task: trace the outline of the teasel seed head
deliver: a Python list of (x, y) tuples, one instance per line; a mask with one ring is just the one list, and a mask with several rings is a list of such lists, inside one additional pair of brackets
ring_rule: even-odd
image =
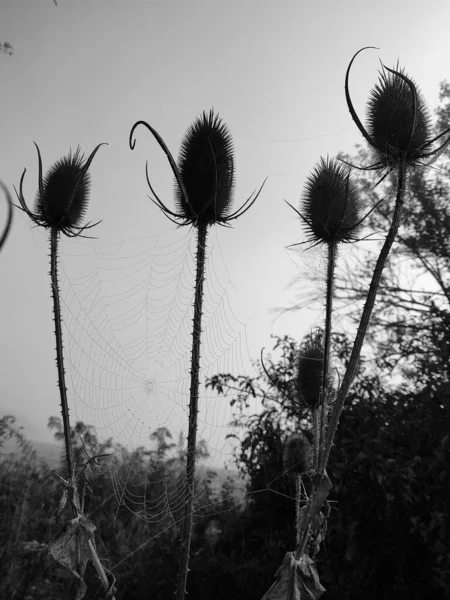
[(331, 244), (329, 243), (343, 243), (355, 241), (361, 224), (358, 192), (348, 169), (336, 161), (327, 157), (327, 159), (321, 158), (306, 181), (301, 212), (297, 211), (302, 218), (309, 236), (307, 242)]
[(301, 432), (291, 436), (285, 441), (283, 451), (283, 469), (286, 474), (293, 475), (303, 475), (309, 473), (313, 468), (313, 451), (311, 443), (305, 435)]
[(84, 230), (94, 227), (98, 223), (81, 226), (80, 224), (85, 215), (88, 203), (90, 187), (90, 177), (87, 171), (96, 153), (102, 144), (97, 146), (85, 162), (79, 146), (73, 154), (70, 150), (68, 155), (56, 161), (43, 178), (42, 169), (42, 161), (40, 151), (36, 144), (39, 166), (38, 189), (36, 196), (34, 213), (29, 209), (23, 195), (23, 181), (27, 169), (23, 172), (20, 183), (20, 193), (16, 191), (22, 210), (27, 213), (31, 220), (36, 224), (45, 228), (55, 229), (70, 237), (80, 236)]
[(208, 225), (226, 222), (232, 204), (234, 188), (234, 150), (232, 137), (226, 125), (211, 109), (208, 115), (205, 111), (187, 130), (181, 143), (178, 160), (178, 168), (186, 191), (191, 203), (191, 208), (187, 203), (177, 182), (175, 180), (175, 194), (178, 211), (188, 220), (202, 222)]
[[(300, 401), (310, 408), (315, 409), (318, 405), (322, 393), (324, 358), (323, 333), (320, 328), (316, 333), (308, 336), (301, 346), (294, 370), (294, 384)], [(328, 384), (328, 400), (332, 401), (333, 395), (331, 390), (333, 381), (331, 375)]]
[(367, 107), (367, 131), (373, 142), (372, 147), (381, 163), (387, 166), (398, 164), (399, 160), (404, 157), (407, 163), (413, 164), (421, 158), (422, 148), (430, 139), (431, 125), (430, 116), (423, 98), (414, 81), (405, 74), (404, 69), (400, 69), (398, 65), (395, 71), (383, 67), (379, 74), (379, 80), (371, 91)]
[(205, 226), (216, 224), (227, 225), (230, 221), (239, 217), (251, 207), (259, 195), (265, 182), (261, 186), (258, 192), (253, 192), (238, 210), (231, 212), (234, 188), (234, 146), (230, 130), (212, 108), (208, 114), (205, 110), (191, 125), (187, 130), (182, 141), (177, 163), (174, 159), (163, 139), (154, 128), (144, 121), (137, 121), (131, 129), (129, 143), (132, 150), (135, 146), (134, 131), (140, 125), (144, 125), (153, 135), (166, 155), (168, 159), (175, 177), (175, 196), (176, 212), (172, 211), (159, 199), (150, 182), (147, 164), (146, 169), (147, 182), (154, 198), (150, 198), (161, 208), (168, 218), (180, 226), (188, 225)]
[[(450, 132), (450, 128), (431, 138), (432, 127), (430, 115), (422, 95), (414, 81), (406, 75), (404, 70), (397, 65), (396, 69), (391, 69), (382, 64), (378, 82), (372, 91), (367, 106), (367, 130), (362, 124), (353, 106), (349, 91), (349, 75), (352, 64), (359, 53), (371, 47), (365, 47), (355, 53), (347, 69), (345, 81), (345, 91), (347, 103), (352, 118), (376, 156), (374, 164), (362, 168), (366, 170), (386, 170), (384, 177), (401, 163), (407, 166), (422, 164), (430, 165), (445, 151), (450, 142), (450, 136), (436, 147), (431, 148), (435, 142)], [(420, 162), (427, 158), (431, 159), (425, 163)]]

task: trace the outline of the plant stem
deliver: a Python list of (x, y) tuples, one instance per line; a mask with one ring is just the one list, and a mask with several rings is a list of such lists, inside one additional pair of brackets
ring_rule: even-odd
[[(313, 425), (315, 436), (314, 444), (315, 452), (315, 462), (314, 466), (317, 473), (322, 473), (325, 466), (324, 461), (325, 445), (326, 423), (328, 400), (329, 366), (329, 359), (331, 343), (332, 319), (332, 312), (334, 285), (334, 275), (337, 252), (337, 242), (332, 242), (328, 244), (328, 257), (327, 266), (325, 328), (324, 339), (323, 372), (322, 387), (320, 405), (313, 410)], [(303, 520), (300, 524), (300, 529), (297, 530), (296, 558), (299, 560), (302, 556), (307, 545), (313, 516), (313, 502), (314, 496), (317, 492), (316, 484), (313, 487), (307, 510)]]
[[(397, 193), (393, 219), (388, 233), (378, 258), (353, 346), (349, 363), (332, 412), (324, 449), (320, 448), (321, 458), (319, 466), (318, 480), (314, 482), (313, 489), (310, 497), (311, 501), (301, 527), (300, 543), (296, 550), (296, 558), (300, 559), (306, 547), (309, 535), (311, 520), (321, 508), (323, 502), (315, 497), (319, 491), (325, 471), (334, 437), (346, 396), (357, 370), (358, 362), (364, 340), (368, 327), (383, 269), (399, 227), (405, 191), (406, 166), (402, 161), (398, 168), (398, 174)], [(325, 336), (323, 394), (327, 381), (328, 359), (331, 336), (332, 288), (333, 271), (336, 255), (333, 256), (330, 244), (327, 277), (327, 298)], [(322, 429), (324, 425), (324, 411), (322, 411)]]
[(52, 227), (50, 235), (50, 252), (51, 268), (50, 272), (55, 326), (56, 350), (57, 358), (58, 382), (60, 393), (61, 408), (64, 434), (67, 472), (67, 481), (70, 483), (69, 488), (69, 499), (73, 508), (75, 518), (77, 515), (78, 504), (72, 480), (74, 471), (73, 452), (71, 441), (71, 434), (67, 396), (67, 390), (65, 382), (65, 374), (63, 358), (62, 325), (61, 309), (59, 297), (58, 274), (58, 238), (59, 232), (56, 227)]
[[(71, 440), (71, 434), (67, 394), (67, 389), (65, 383), (65, 374), (63, 358), (62, 325), (61, 307), (59, 297), (58, 274), (58, 238), (59, 232), (57, 228), (53, 227), (50, 234), (50, 255), (51, 269), (50, 273), (54, 313), (56, 346), (58, 377), (58, 384), (60, 392), (61, 406), (66, 454), (66, 462), (68, 473), (68, 485), (69, 500), (74, 518), (78, 518), (78, 512), (80, 508), (80, 502), (75, 483), (73, 451)], [(107, 577), (98, 557), (96, 550), (89, 539), (89, 549), (91, 559), (102, 583), (103, 588), (105, 592), (109, 592), (110, 586)], [(114, 600), (114, 595), (112, 595), (110, 600)]]
[(314, 435), (313, 442), (313, 461), (314, 471), (318, 472), (319, 461), (320, 433), (320, 418), (319, 416), (320, 406), (316, 406), (312, 408), (312, 413), (313, 435)]
[(393, 219), (376, 264), (358, 329), (353, 346), (349, 363), (336, 400), (330, 421), (323, 460), (323, 468), (325, 468), (328, 460), (341, 413), (348, 391), (357, 371), (359, 358), (369, 323), (376, 297), (377, 290), (382, 276), (382, 272), (399, 227), (401, 214), (403, 206), (405, 190), (405, 181), (407, 172), (407, 168), (403, 159), (398, 167), (397, 193)]
[(328, 253), (327, 276), (325, 327), (324, 342), (324, 352), (323, 375), (321, 404), (320, 435), (318, 469), (321, 472), (324, 466), (323, 462), (325, 446), (326, 421), (328, 401), (329, 373), (332, 321), (332, 312), (334, 285), (334, 275), (337, 252), (337, 242), (334, 241), (328, 244)]
[(297, 474), (295, 475), (296, 493), (295, 497), (296, 519), (296, 546), (300, 545), (301, 527), (301, 498), (302, 484), (301, 475)]
[(196, 277), (194, 307), (192, 351), (191, 360), (191, 375), (188, 437), (186, 467), (186, 494), (180, 557), (180, 563), (177, 582), (176, 599), (181, 600), (185, 598), (193, 520), (193, 507), (195, 476), (196, 442), (197, 430), (200, 360), (201, 327), (205, 257), (207, 230), (207, 224), (201, 223), (198, 226), (197, 236)]

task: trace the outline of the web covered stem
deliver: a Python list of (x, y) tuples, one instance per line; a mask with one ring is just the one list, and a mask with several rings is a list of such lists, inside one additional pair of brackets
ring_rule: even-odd
[(197, 427), (199, 388), (201, 330), (203, 295), (203, 289), (205, 270), (205, 258), (207, 227), (206, 223), (199, 223), (197, 231), (197, 260), (194, 307), (192, 352), (191, 359), (191, 371), (189, 417), (188, 439), (186, 465), (186, 494), (180, 558), (176, 595), (176, 600), (184, 600), (185, 596), (193, 521), (193, 504), (194, 494)]
[[(58, 280), (58, 241), (59, 231), (57, 227), (52, 227), (50, 234), (50, 259), (51, 267), (50, 272), (53, 303), (58, 375), (58, 384), (60, 392), (61, 406), (63, 425), (65, 446), (66, 462), (68, 472), (67, 483), (70, 504), (74, 519), (77, 520), (79, 516), (80, 506), (80, 500), (76, 485), (73, 451), (71, 440), (71, 434), (64, 364), (62, 334), (62, 319)], [(89, 556), (93, 563), (102, 583), (104, 590), (108, 593), (110, 598), (114, 599), (112, 592), (113, 588), (109, 583), (102, 565), (99, 560), (95, 547), (89, 539)]]
[(50, 234), (50, 253), (51, 271), (50, 269), (54, 317), (57, 361), (58, 377), (58, 384), (60, 392), (61, 409), (62, 415), (64, 435), (66, 460), (70, 499), (75, 518), (77, 516), (78, 498), (73, 482), (74, 468), (73, 451), (70, 436), (70, 424), (66, 385), (63, 353), (61, 308), (59, 295), (58, 276), (58, 238), (59, 232), (57, 228), (53, 227)]

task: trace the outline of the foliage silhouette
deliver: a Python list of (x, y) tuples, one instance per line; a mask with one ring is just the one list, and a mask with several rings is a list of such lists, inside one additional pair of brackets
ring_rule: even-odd
[[(437, 396), (431, 384), (418, 393), (392, 392), (384, 389), (380, 379), (363, 360), (358, 376), (352, 385), (330, 458), (329, 471), (333, 486), (330, 502), (330, 516), (326, 542), (318, 559), (322, 582), (328, 589), (325, 598), (403, 599), (446, 598), (450, 590), (450, 563), (448, 559), (448, 524), (444, 516), (449, 508), (450, 479), (448, 469), (450, 454), (450, 439), (448, 425), (450, 419), (449, 384)], [(240, 424), (243, 432), (236, 458), (242, 472), (249, 475), (249, 501), (240, 523), (251, 522), (241, 535), (249, 537), (244, 541), (235, 535), (234, 544), (246, 553), (239, 559), (243, 567), (255, 554), (263, 558), (264, 567), (254, 565), (245, 572), (254, 587), (236, 598), (260, 597), (272, 581), (271, 575), (280, 564), (286, 546), (293, 546), (294, 488), (283, 474), (282, 454), (283, 442), (301, 420), (304, 429), (311, 425), (302, 413), (294, 414), (284, 395), (269, 387), (262, 365), (257, 364), (259, 373), (256, 377), (217, 375), (208, 382), (213, 388), (233, 397), (232, 401), (236, 409), (236, 422)], [(275, 349), (281, 352), (280, 362), (270, 362), (270, 372), (274, 378), (277, 374), (283, 389), (293, 373), (290, 357), (298, 352), (299, 346), (291, 337), (276, 338)], [(333, 352), (341, 369), (350, 358), (350, 343), (343, 334), (333, 334)], [(253, 392), (261, 400), (262, 410), (248, 417), (246, 407)], [(276, 554), (272, 544), (278, 541)]]

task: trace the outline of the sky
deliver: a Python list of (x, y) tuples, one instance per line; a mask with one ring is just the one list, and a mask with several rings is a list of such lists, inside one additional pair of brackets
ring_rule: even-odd
[[(152, 183), (169, 208), (173, 206), (173, 177), (165, 156), (146, 130), (137, 129), (135, 151), (127, 146), (130, 128), (137, 120), (146, 120), (160, 133), (175, 157), (185, 130), (202, 111), (213, 107), (228, 125), (234, 139), (236, 173), (235, 204), (236, 208), (268, 177), (257, 203), (230, 228), (212, 227), (208, 238), (214, 253), (212, 272), (218, 279), (210, 285), (229, 301), (230, 316), (217, 317), (219, 327), (240, 331), (222, 363), (209, 362), (211, 374), (216, 366), (250, 370), (250, 359), (258, 359), (261, 348), (271, 349), (271, 334), (301, 337), (322, 320), (319, 312), (304, 310), (277, 318), (271, 308), (291, 305), (295, 298), (290, 282), (301, 275), (306, 283), (303, 260), (286, 247), (303, 240), (299, 219), (283, 200), (298, 206), (305, 179), (321, 156), (353, 151), (361, 137), (350, 116), (344, 96), (344, 73), (353, 54), (363, 46), (378, 46), (357, 56), (349, 82), (357, 113), (363, 117), (366, 99), (377, 78), (380, 58), (388, 67), (400, 63), (419, 85), (430, 108), (437, 106), (440, 81), (450, 77), (449, 3), (445, 0), (400, 0), (320, 2), (243, 0), (128, 1), (77, 0), (43, 1), (3, 0), (0, 7), (0, 41), (12, 44), (14, 55), (0, 54), (0, 118), (1, 146), (0, 177), (13, 194), (25, 166), (24, 196), (32, 206), (37, 187), (36, 141), (42, 153), (44, 170), (79, 144), (86, 156), (101, 142), (109, 143), (98, 151), (90, 169), (92, 181), (88, 220), (102, 221), (93, 234), (99, 239), (62, 241), (61, 260), (66, 278), (62, 283), (72, 420), (87, 418), (107, 436), (111, 430), (132, 443), (132, 419), (177, 428), (186, 415), (186, 404), (177, 403), (177, 383), (158, 394), (157, 375), (147, 374), (146, 394), (138, 393), (126, 425), (123, 390), (120, 395), (121, 407), (109, 413), (108, 398), (95, 398), (102, 385), (101, 368), (108, 370), (105, 347), (94, 356), (93, 344), (99, 340), (104, 316), (110, 331), (119, 318), (122, 332), (113, 341), (129, 358), (133, 351), (126, 346), (138, 338), (127, 329), (123, 303), (118, 314), (91, 307), (83, 294), (83, 278), (96, 271), (95, 282), (107, 302), (121, 292), (117, 286), (106, 291), (106, 263), (118, 275), (114, 285), (143, 286), (143, 280), (126, 279), (141, 255), (150, 260), (166, 251), (179, 267), (192, 273), (192, 231), (176, 230), (149, 199), (144, 167), (147, 160)], [(12, 231), (0, 257), (0, 413), (15, 413), (32, 439), (51, 440), (46, 424), (49, 416), (59, 414), (50, 290), (47, 233), (33, 228), (24, 214), (16, 210)], [(230, 414), (218, 410), (209, 416), (225, 426)], [(202, 430), (206, 439), (213, 441), (206, 414)], [(0, 204), (0, 223), (5, 222), (6, 206)], [(130, 291), (128, 315), (136, 306)], [(123, 383), (116, 353), (116, 373)], [(206, 342), (205, 357), (214, 352)], [(181, 285), (177, 284), (168, 291), (174, 295)], [(117, 419), (117, 429), (107, 429)]]

